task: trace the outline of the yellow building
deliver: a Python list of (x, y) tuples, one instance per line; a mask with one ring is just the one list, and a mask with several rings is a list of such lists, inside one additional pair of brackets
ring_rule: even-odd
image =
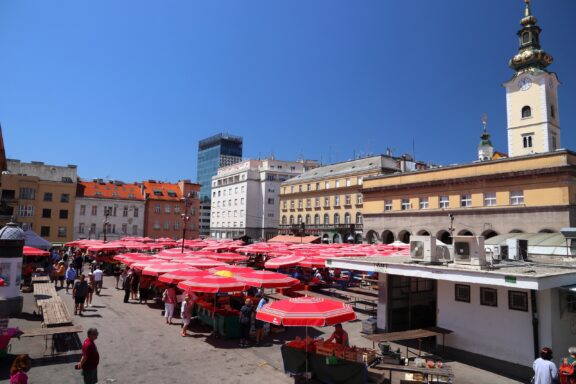
[(47, 165), (41, 162), (22, 163), (18, 160), (7, 159), (7, 171), (3, 172), (1, 181), (0, 204), (0, 219), (3, 225), (12, 218), (19, 224), (29, 227), (45, 239), (53, 243), (62, 243), (72, 240), (74, 211), (76, 191), (77, 170), (75, 165), (61, 166)]
[(405, 167), (415, 169), (415, 163), (402, 159), (396, 159), (389, 156), (374, 156), (360, 159), (338, 163), (313, 169), (282, 183), (280, 193), (280, 234), (309, 235), (315, 235), (321, 237), (323, 242), (361, 242), (363, 235), (363, 206), (362, 183), (367, 177), (395, 172)]
[(364, 231), (368, 242), (379, 242), (390, 243), (396, 240), (408, 242), (411, 235), (432, 235), (447, 243), (451, 242), (450, 233), (457, 235), (481, 235), (488, 238), (500, 234), (515, 232), (559, 232), (560, 228), (575, 226), (576, 180), (576, 153), (565, 150), (540, 154), (516, 157), (386, 176), (378, 176), (365, 179), (362, 191), (364, 195)]

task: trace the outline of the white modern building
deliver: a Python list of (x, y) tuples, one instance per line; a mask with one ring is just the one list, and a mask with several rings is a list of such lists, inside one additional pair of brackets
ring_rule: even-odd
[(220, 239), (247, 236), (253, 239), (269, 239), (277, 234), (279, 222), (279, 200), (280, 184), (285, 181), (308, 170), (318, 166), (318, 162), (305, 160), (295, 162), (270, 159), (263, 160), (248, 160), (219, 169), (217, 175), (212, 178), (210, 233), (212, 237)]
[(110, 241), (129, 236), (144, 236), (145, 200), (139, 185), (135, 183), (127, 184), (116, 180), (107, 182), (101, 179), (95, 179), (91, 181), (78, 181), (74, 219), (74, 239), (98, 239)]

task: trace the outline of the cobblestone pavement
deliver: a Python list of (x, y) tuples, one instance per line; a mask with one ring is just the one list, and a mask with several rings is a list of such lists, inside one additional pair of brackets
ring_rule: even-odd
[[(161, 315), (161, 309), (135, 303), (123, 304), (123, 291), (114, 289), (113, 278), (106, 276), (101, 296), (94, 296), (93, 307), (88, 308), (84, 317), (74, 316), (74, 324), (82, 325), (85, 331), (90, 327), (97, 327), (100, 335), (96, 342), (100, 352), (99, 383), (129, 384), (134, 383), (174, 384), (185, 383), (263, 383), (270, 384), (295, 382), (283, 372), (280, 347), (285, 340), (304, 335), (304, 328), (290, 328), (284, 333), (271, 335), (263, 346), (240, 349), (236, 340), (215, 339), (210, 335), (210, 328), (194, 325), (190, 337), (180, 337), (180, 325), (167, 325)], [(8, 358), (0, 362), (0, 383), (8, 383), (8, 367), (14, 356), (23, 353), (29, 353), (33, 359), (33, 367), (29, 373), (30, 383), (82, 383), (81, 373), (73, 368), (79, 357), (79, 351), (72, 351), (52, 357), (44, 357), (44, 337), (12, 340)], [(510, 384), (519, 382), (456, 362), (450, 362), (459, 383), (471, 383)], [(16, 326), (22, 329), (40, 327), (39, 317), (32, 314), (36, 310), (33, 295), (27, 292), (24, 296), (24, 314), (10, 321), (10, 327)], [(350, 335), (351, 344), (362, 346), (372, 345), (360, 336), (361, 320), (343, 325)], [(60, 289), (59, 293), (72, 313), (73, 303), (71, 295)], [(309, 335), (318, 336), (332, 331), (331, 326), (323, 329), (309, 329)], [(399, 383), (399, 377), (393, 376), (393, 384)], [(80, 335), (81, 342), (85, 337), (85, 332)]]

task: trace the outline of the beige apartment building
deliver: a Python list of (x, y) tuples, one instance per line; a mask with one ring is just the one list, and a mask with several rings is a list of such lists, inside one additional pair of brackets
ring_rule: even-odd
[(30, 228), (44, 238), (53, 243), (62, 243), (72, 240), (73, 232), (73, 224), (77, 176), (77, 169), (75, 165), (61, 166), (48, 165), (41, 162), (35, 162), (25, 163), (18, 160), (7, 159), (7, 171), (3, 172), (0, 196), (0, 225), (3, 225), (13, 218), (17, 223)]

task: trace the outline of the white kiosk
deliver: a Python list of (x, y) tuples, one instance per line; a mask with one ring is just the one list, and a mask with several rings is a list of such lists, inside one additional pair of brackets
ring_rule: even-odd
[(22, 313), (23, 299), (20, 289), (20, 285), (23, 259), (23, 248), (25, 240), (24, 231), (14, 223), (10, 222), (0, 230), (0, 278), (4, 281), (0, 288), (0, 317), (10, 317)]

